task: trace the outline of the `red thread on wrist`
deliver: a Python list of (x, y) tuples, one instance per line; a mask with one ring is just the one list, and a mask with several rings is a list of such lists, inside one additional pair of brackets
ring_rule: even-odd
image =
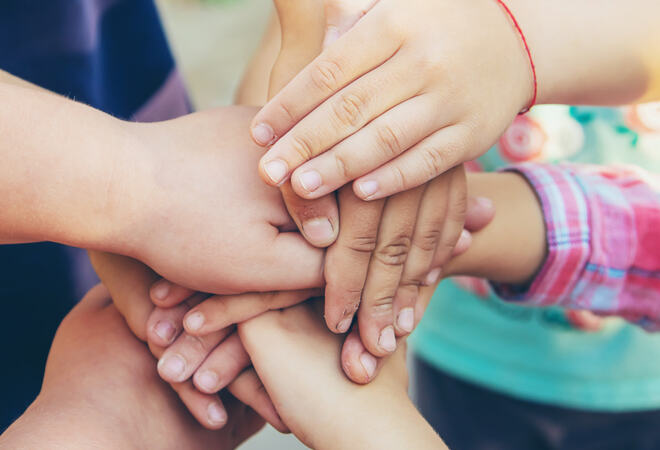
[(511, 20), (523, 43), (526, 54), (527, 54), (530, 65), (533, 78), (533, 95), (530, 104), (518, 114), (523, 114), (527, 112), (536, 104), (538, 92), (538, 83), (536, 69), (529, 45), (520, 25), (512, 12), (503, 0), (496, 0), (505, 11)]

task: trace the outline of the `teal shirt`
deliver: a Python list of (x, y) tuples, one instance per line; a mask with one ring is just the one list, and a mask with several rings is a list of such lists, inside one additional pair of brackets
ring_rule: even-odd
[[(474, 279), (468, 283), (446, 280), (439, 286), (423, 319), (411, 340), (416, 353), (435, 367), (466, 380), (515, 397), (560, 406), (599, 411), (628, 411), (660, 408), (660, 334), (650, 334), (619, 319), (606, 319), (600, 331), (583, 331), (572, 325), (562, 310), (555, 308), (530, 308), (502, 302), (485, 289), (485, 283)], [(493, 170), (511, 163), (533, 160), (548, 161), (569, 161), (609, 164), (637, 164), (651, 171), (660, 171), (660, 103), (626, 108), (598, 108), (551, 106), (537, 107), (526, 116), (519, 116), (497, 145), (471, 166), (479, 170)]]

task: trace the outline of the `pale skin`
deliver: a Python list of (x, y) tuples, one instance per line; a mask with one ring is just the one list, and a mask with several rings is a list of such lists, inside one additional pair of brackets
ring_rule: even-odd
[[(468, 206), (466, 198), (465, 175), (461, 166), (423, 186), (378, 202), (364, 202), (348, 188), (340, 189), (337, 198), (341, 220), (337, 242), (329, 247), (324, 266), (326, 307), (325, 318), (329, 329), (339, 333), (347, 332), (356, 317), (362, 339), (372, 355), (385, 356), (396, 349), (396, 338), (409, 334), (415, 327), (414, 312), (420, 287), (434, 283), (439, 279), (441, 265), (450, 258), (460, 238), (469, 241), (469, 235), (462, 229)], [(270, 76), (269, 89), (272, 96), (321, 51), (326, 23), (336, 23), (337, 11), (332, 10), (327, 22), (320, 0), (297, 2), (277, 0), (275, 4), (282, 28), (281, 49)], [(169, 299), (155, 296), (154, 301), (161, 306), (173, 305), (193, 292), (163, 281), (151, 292), (156, 294), (167, 285)], [(293, 194), (288, 183), (282, 186), (283, 197), (290, 212), (297, 213), (302, 199)], [(255, 61), (245, 78), (253, 83), (256, 93), (263, 90), (254, 71), (267, 64)], [(205, 325), (203, 316), (198, 315), (186, 321), (187, 332), (198, 333)], [(249, 94), (248, 83), (243, 83), (238, 100), (248, 102), (256, 100)], [(270, 62), (265, 49), (260, 49), (256, 58)], [(481, 198), (481, 209), (489, 210), (488, 203)], [(265, 35), (272, 38), (275, 34), (271, 28)]]
[[(4, 192), (0, 204), (5, 212), (0, 219), (0, 243), (18, 243), (48, 240), (93, 249), (92, 259), (101, 278), (107, 280), (118, 306), (136, 335), (146, 340), (146, 323), (153, 306), (149, 300), (149, 287), (156, 279), (154, 272), (138, 260), (145, 261), (161, 273), (204, 291), (239, 292), (243, 289), (304, 288), (322, 284), (322, 252), (312, 247), (299, 234), (287, 231), (296, 229), (276, 189), (260, 187), (255, 170), (259, 152), (244, 132), (255, 109), (232, 108), (209, 111), (162, 123), (142, 124), (123, 122), (89, 107), (51, 93), (0, 71), (0, 90), (3, 94), (2, 127), (4, 138), (0, 146), (2, 158), (0, 192)], [(188, 383), (173, 385), (196, 417), (210, 429), (224, 426), (227, 417), (217, 396), (204, 395)], [(247, 372), (231, 386), (236, 395), (284, 430), (268, 400), (259, 394), (257, 377)], [(239, 180), (254, 180), (243, 190)], [(156, 357), (163, 351), (154, 346)], [(231, 217), (232, 226), (222, 223)], [(105, 252), (129, 255), (123, 257)]]
[(127, 255), (142, 261), (167, 278), (207, 292), (241, 292), (245, 290), (297, 289), (318, 286), (322, 280), (322, 252), (312, 247), (297, 233), (288, 232), (295, 228), (276, 189), (261, 187), (254, 172), (260, 151), (243, 132), (255, 109), (234, 107), (203, 112), (161, 123), (141, 124), (121, 121), (87, 106), (30, 86), (2, 72), (0, 76), (0, 89), (3, 99), (0, 153), (3, 163), (0, 169), (0, 206), (3, 212), (0, 222), (0, 243), (21, 243), (47, 240), (85, 248)]
[[(295, 191), (304, 198), (314, 199), (351, 182), (356, 195), (364, 200), (376, 200), (417, 186), (461, 163), (481, 155), (494, 143), (518, 112), (529, 106), (533, 96), (532, 71), (520, 37), (503, 8), (494, 0), (474, 0), (457, 3), (450, 0), (418, 0), (404, 3), (397, 0), (379, 0), (351, 29), (332, 43), (267, 104), (252, 121), (252, 136), (261, 145), (274, 144), (259, 163), (263, 181), (275, 186), (290, 178)], [(509, 0), (505, 2), (516, 17), (528, 41), (537, 72), (539, 103), (591, 104), (608, 105), (647, 101), (660, 98), (659, 30), (660, 4), (652, 0), (638, 0), (631, 2), (553, 2)], [(355, 14), (363, 12), (361, 2)]]
[[(468, 174), (469, 195), (489, 196), (493, 202), (497, 211), (495, 218), (479, 232), (473, 233), (472, 243), (465, 253), (454, 258), (444, 266), (442, 276), (463, 275), (481, 276), (495, 281), (519, 284), (527, 282), (536, 274), (545, 259), (546, 244), (543, 214), (534, 192), (523, 177), (514, 173), (496, 174)], [(235, 323), (240, 323), (267, 311), (290, 307), (305, 299), (303, 295), (285, 293), (271, 294), (246, 294), (234, 296), (213, 296), (191, 308), (183, 304), (176, 317), (180, 320), (184, 313), (189, 317), (196, 313), (202, 313), (206, 318), (205, 327), (199, 334), (203, 335), (209, 331), (225, 329)], [(376, 358), (368, 352), (354, 328), (347, 337), (336, 362), (351, 379), (359, 383), (366, 383), (375, 379), (386, 358)], [(221, 387), (209, 390), (202, 382), (208, 373), (213, 373), (219, 379), (224, 377), (235, 368), (227, 368), (226, 362), (212, 357), (205, 357), (180, 347), (176, 350), (167, 349), (168, 353), (177, 352), (180, 356), (198, 361), (199, 367), (191, 377), (197, 388), (207, 393), (218, 391)], [(415, 321), (419, 322), (435, 286), (424, 288), (415, 312)], [(233, 341), (231, 351), (232, 359), (242, 361), (247, 368), (250, 359), (240, 341)], [(156, 309), (153, 314), (161, 319), (167, 314), (167, 310)], [(183, 327), (179, 321), (175, 327), (179, 330)], [(151, 332), (150, 340), (157, 339)], [(170, 321), (177, 318), (170, 316)]]
[(168, 449), (188, 448), (193, 449), (232, 449), (263, 427), (263, 422), (254, 411), (229, 396), (225, 404), (231, 415), (230, 421), (221, 432), (213, 432), (202, 428), (182, 407), (173, 391), (158, 378), (154, 367), (152, 357), (146, 347), (134, 337), (113, 305), (106, 288), (97, 285), (64, 320), (58, 330), (49, 355), (42, 389), (38, 397), (28, 409), (0, 438), (0, 448), (47, 448), (85, 449), (94, 448), (133, 449), (151, 448)]

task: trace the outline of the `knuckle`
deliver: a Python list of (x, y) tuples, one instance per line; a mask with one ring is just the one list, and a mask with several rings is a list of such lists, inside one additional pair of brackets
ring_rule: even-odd
[(434, 251), (440, 239), (441, 233), (440, 227), (438, 223), (438, 226), (432, 226), (427, 229), (421, 231), (415, 238), (413, 242), (414, 246), (425, 252), (430, 252)]
[(366, 100), (364, 96), (355, 92), (350, 92), (342, 95), (334, 106), (333, 111), (336, 118), (337, 122), (340, 127), (348, 127), (353, 128), (359, 126), (362, 120), (362, 111), (366, 103)]
[(184, 343), (185, 347), (194, 352), (203, 354), (209, 351), (211, 347), (208, 341), (203, 337), (197, 336), (193, 336), (186, 333), (185, 335)]
[(391, 168), (390, 172), (391, 176), (390, 185), (393, 188), (392, 192), (401, 192), (405, 190), (408, 185), (409, 181), (407, 176), (403, 169), (396, 164), (394, 164)]
[(401, 132), (393, 127), (392, 125), (384, 125), (377, 128), (376, 137), (377, 144), (386, 157), (390, 159), (400, 154), (403, 149)]
[(385, 316), (393, 313), (393, 301), (394, 299), (392, 295), (382, 295), (374, 298), (370, 304), (370, 309), (373, 315), (380, 316)]
[(360, 253), (373, 253), (376, 248), (377, 242), (376, 236), (356, 236), (351, 238), (347, 246), (351, 250)]
[(399, 266), (404, 264), (410, 249), (411, 243), (411, 239), (409, 236), (401, 235), (396, 237), (391, 241), (377, 249), (375, 255), (378, 260), (385, 265), (392, 266)]
[(310, 159), (315, 155), (313, 141), (307, 136), (303, 135), (299, 135), (292, 138), (291, 144), (291, 148), (296, 155), (303, 161), (306, 161)]
[(288, 123), (293, 123), (297, 122), (297, 117), (293, 112), (293, 108), (285, 101), (280, 101), (277, 105), (278, 112), (277, 113), (278, 116), (285, 118)]
[(325, 93), (330, 93), (334, 92), (341, 87), (340, 83), (343, 76), (343, 70), (340, 63), (331, 59), (323, 59), (314, 63), (311, 73), (311, 78), (315, 87)]
[(337, 171), (343, 180), (352, 180), (353, 178), (348, 162), (344, 156), (344, 155), (338, 153), (334, 155)]
[(447, 161), (442, 149), (433, 148), (423, 153), (423, 170), (425, 174), (427, 180), (431, 179), (444, 172), (447, 168)]

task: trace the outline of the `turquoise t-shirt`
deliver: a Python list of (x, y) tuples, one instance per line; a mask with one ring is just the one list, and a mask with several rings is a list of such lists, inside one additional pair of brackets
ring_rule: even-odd
[[(660, 334), (650, 334), (619, 319), (605, 319), (599, 331), (584, 331), (575, 326), (562, 310), (555, 308), (530, 308), (502, 302), (491, 294), (483, 280), (458, 279), (441, 282), (424, 317), (412, 339), (413, 347), (419, 356), (440, 369), (460, 378), (515, 397), (561, 406), (600, 411), (628, 411), (660, 408)], [(610, 164), (635, 164), (655, 172), (660, 171), (660, 103), (621, 108), (605, 108), (550, 106), (537, 107), (527, 115), (518, 117), (496, 146), (480, 159), (470, 164), (474, 170), (493, 170), (512, 163), (533, 160), (550, 162), (563, 161)]]

